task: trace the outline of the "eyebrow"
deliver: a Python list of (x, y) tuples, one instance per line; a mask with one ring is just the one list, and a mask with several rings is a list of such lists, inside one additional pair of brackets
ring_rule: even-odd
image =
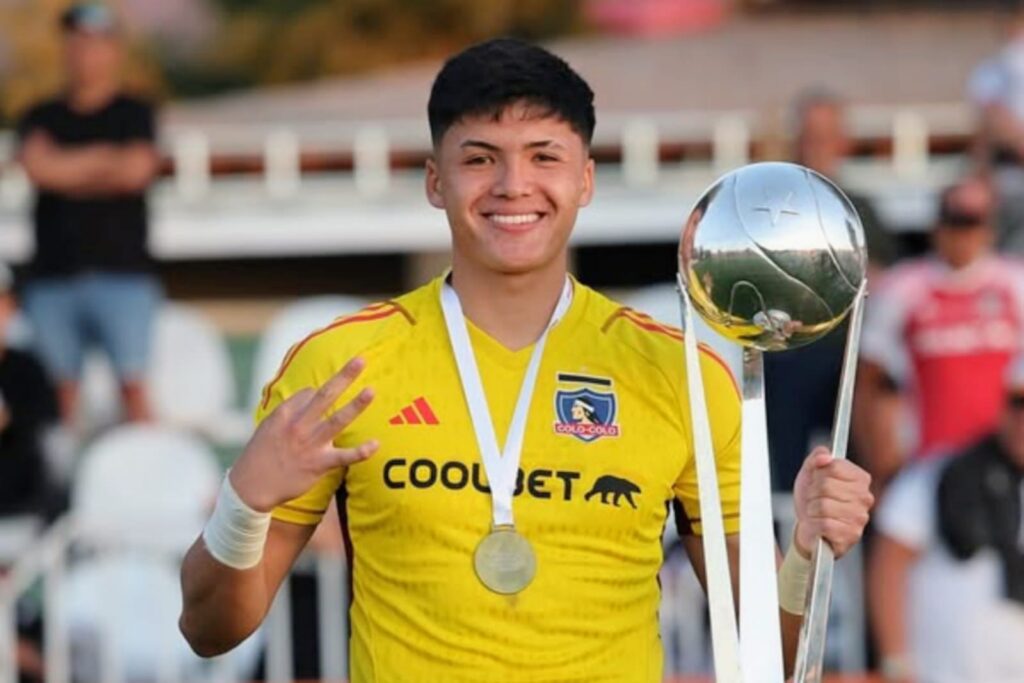
[[(482, 148), (489, 151), (496, 152), (501, 151), (500, 147), (486, 141), (474, 139), (468, 139), (459, 144), (461, 149), (472, 147)], [(528, 149), (557, 148), (566, 148), (563, 144), (555, 140), (546, 139), (528, 143), (524, 148)]]

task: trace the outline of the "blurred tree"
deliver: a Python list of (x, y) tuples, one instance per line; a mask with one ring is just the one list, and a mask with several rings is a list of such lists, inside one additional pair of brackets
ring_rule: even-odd
[[(583, 30), (582, 0), (190, 0), (193, 4), (206, 2), (214, 25), (207, 33), (204, 45), (184, 50), (183, 43), (158, 34), (157, 27), (143, 25), (140, 18), (154, 14), (143, 0), (106, 0), (126, 17), (136, 20), (125, 25), (130, 49), (126, 77), (129, 86), (157, 96), (198, 96), (231, 89), (314, 79), (326, 76), (353, 73), (403, 61), (445, 56), (473, 42), (501, 34), (530, 39), (545, 39)], [(0, 0), (0, 125), (7, 124), (33, 102), (56, 91), (61, 84), (62, 62), (57, 17), (72, 0)]]
[(537, 40), (581, 29), (580, 0), (336, 0), (215, 0), (223, 15), (223, 24), (203, 62), (226, 80), (256, 84), (277, 83), (311, 79), (332, 74), (350, 73), (401, 61), (446, 55), (469, 43), (496, 35), (510, 35)]
[[(0, 43), (3, 47), (3, 56), (0, 60), (0, 124), (10, 124), (31, 104), (58, 91), (62, 84), (63, 62), (58, 16), (68, 4), (69, 0), (28, 0), (21, 2), (0, 2)], [(128, 88), (158, 97), (165, 95), (167, 90), (161, 68), (155, 57), (144, 44), (136, 40), (130, 26), (126, 28), (126, 40), (125, 81)], [(110, 3), (116, 8), (118, 3)]]

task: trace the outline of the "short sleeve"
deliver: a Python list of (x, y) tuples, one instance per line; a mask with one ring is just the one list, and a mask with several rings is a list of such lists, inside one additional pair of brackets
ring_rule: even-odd
[(143, 101), (134, 101), (127, 127), (127, 140), (132, 141), (137, 141), (154, 142), (156, 138), (156, 132), (155, 111), (152, 105)]
[(875, 515), (876, 528), (881, 533), (908, 547), (919, 550), (926, 548), (937, 539), (937, 488), (944, 461), (938, 460), (911, 464), (904, 468), (890, 484), (881, 499)]
[(906, 352), (903, 336), (908, 310), (908, 297), (889, 281), (884, 280), (878, 292), (867, 299), (860, 346), (861, 358), (879, 365), (897, 382), (904, 383), (908, 380), (910, 372), (910, 361)]
[[(740, 415), (741, 405), (735, 381), (725, 362), (712, 352), (702, 348), (701, 364), (714, 447), (719, 491), (726, 535), (739, 533), (740, 453), (741, 438), (740, 427)], [(696, 457), (691, 455), (674, 485), (676, 522), (681, 536), (700, 535), (702, 531)], [(683, 391), (682, 399), (689, 450), (692, 454), (692, 432), (688, 397)]]
[(15, 126), (16, 136), (19, 145), (23, 144), (29, 135), (36, 130), (41, 128), (46, 129), (45, 117), (45, 109), (43, 105), (37, 105), (26, 112), (19, 118)]
[[(318, 389), (333, 373), (333, 367), (318, 367), (318, 356), (301, 342), (288, 352), (277, 374), (265, 387), (254, 419), (258, 425), (271, 414), (280, 404), (299, 391), (306, 388)], [(338, 468), (330, 471), (318, 480), (311, 489), (301, 496), (279, 506), (272, 511), (272, 518), (300, 525), (315, 526), (321, 521), (344, 476), (344, 468)]]

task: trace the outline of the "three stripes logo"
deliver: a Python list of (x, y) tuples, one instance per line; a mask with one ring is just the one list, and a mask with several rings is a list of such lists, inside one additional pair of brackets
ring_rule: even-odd
[(438, 425), (439, 421), (426, 399), (422, 396), (417, 398), (410, 404), (402, 408), (399, 413), (390, 418), (389, 424), (394, 425), (416, 425), (420, 424), (431, 425)]

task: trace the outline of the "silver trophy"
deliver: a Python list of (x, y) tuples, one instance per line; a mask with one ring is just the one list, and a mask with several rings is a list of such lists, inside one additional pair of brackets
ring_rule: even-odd
[[(682, 231), (679, 256), (679, 282), (686, 330), (694, 330), (694, 310), (716, 333), (743, 346), (740, 577), (740, 623), (737, 631), (723, 539), (710, 538), (715, 530), (721, 536), (721, 524), (705, 525), (705, 545), (716, 674), (719, 681), (783, 681), (764, 402), (763, 352), (796, 348), (817, 340), (851, 315), (832, 437), (832, 453), (837, 459), (846, 457), (854, 379), (866, 286), (867, 257), (863, 229), (853, 205), (833, 183), (815, 172), (794, 164), (773, 162), (748, 165), (719, 178), (698, 200)], [(814, 554), (814, 566), (799, 644), (795, 675), (797, 683), (820, 682), (834, 561), (831, 549), (820, 540)], [(703, 521), (721, 517), (695, 334), (686, 334), (686, 353)]]

